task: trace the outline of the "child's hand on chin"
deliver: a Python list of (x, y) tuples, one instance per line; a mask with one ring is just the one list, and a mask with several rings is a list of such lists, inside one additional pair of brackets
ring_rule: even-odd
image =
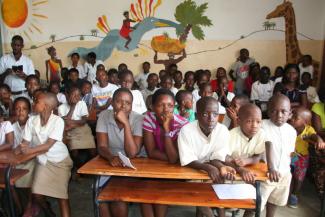
[(128, 121), (128, 119), (127, 115), (124, 111), (120, 110), (121, 111), (114, 112), (114, 117), (115, 115), (116, 120), (125, 125)]

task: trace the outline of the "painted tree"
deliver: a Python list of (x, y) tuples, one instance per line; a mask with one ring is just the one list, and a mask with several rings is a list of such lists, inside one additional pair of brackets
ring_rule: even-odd
[(210, 19), (206, 16), (204, 14), (208, 6), (208, 3), (204, 3), (200, 5), (198, 5), (192, 0), (186, 0), (180, 4), (176, 7), (176, 10), (174, 15), (176, 20), (180, 23), (183, 28), (183, 31), (177, 31), (177, 36), (178, 34), (180, 42), (185, 42), (187, 38), (190, 31), (191, 31), (194, 37), (199, 40), (203, 40), (205, 36), (202, 27), (211, 26), (212, 26), (212, 23)]

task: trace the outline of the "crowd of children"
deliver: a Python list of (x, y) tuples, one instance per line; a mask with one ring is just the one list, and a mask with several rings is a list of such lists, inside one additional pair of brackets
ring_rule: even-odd
[[(24, 208), (16, 201), (20, 213), (25, 217), (37, 216), (41, 208), (47, 216), (55, 216), (45, 196), (58, 198), (61, 216), (70, 217), (68, 189), (70, 177), (76, 175), (76, 171), (84, 162), (80, 157), (80, 152), (85, 149), (90, 159), (98, 153), (113, 166), (122, 166), (118, 156), (119, 151), (130, 158), (141, 156), (190, 167), (207, 172), (213, 182), (219, 183), (234, 179), (235, 174), (239, 174), (246, 183), (254, 183), (256, 175), (244, 167), (263, 161), (267, 162), (269, 180), (261, 184), (262, 208), (266, 207), (267, 217), (273, 217), (278, 206), (288, 205), (293, 208), (297, 207), (299, 193), (306, 175), (307, 169), (311, 167), (320, 195), (324, 194), (325, 163), (322, 159), (325, 135), (325, 91), (321, 88), (319, 97), (313, 83), (314, 71), (310, 55), (305, 56), (300, 64), (288, 64), (283, 68), (278, 66), (272, 78), (270, 68), (266, 66), (262, 67), (250, 57), (247, 49), (240, 50), (240, 55), (229, 72), (231, 80), (228, 80), (226, 70), (220, 66), (216, 72), (216, 79), (212, 80), (210, 70), (189, 71), (183, 74), (174, 63), (163, 65), (167, 67), (158, 74), (151, 72), (150, 62), (143, 62), (142, 67), (143, 71), (135, 77), (124, 62), (116, 68), (106, 69), (102, 61), (96, 59), (96, 53), (89, 53), (84, 66), (79, 63), (80, 57), (78, 53), (71, 54), (71, 65), (66, 69), (57, 57), (55, 47), (47, 48), (50, 59), (46, 61), (47, 88), (43, 87), (39, 75), (27, 71), (23, 62), (21, 68), (16, 65), (22, 57), (23, 38), (14, 35), (12, 40), (13, 55), (9, 57), (4, 56), (0, 60), (0, 116), (0, 152), (13, 149), (16, 154), (36, 154), (37, 158), (18, 166), (29, 170), (29, 174), (17, 182), (16, 187), (29, 189), (29, 202)], [(124, 202), (113, 202), (100, 205), (100, 216), (126, 217), (128, 213), (128, 204)], [(167, 205), (141, 204), (141, 212), (144, 217), (166, 216), (168, 209)], [(211, 208), (197, 207), (197, 216), (214, 217)], [(218, 216), (225, 217), (225, 209), (218, 209)], [(246, 210), (244, 216), (252, 216), (252, 211)], [(15, 58), (10, 63), (7, 58)], [(20, 83), (25, 82), (24, 88)]]

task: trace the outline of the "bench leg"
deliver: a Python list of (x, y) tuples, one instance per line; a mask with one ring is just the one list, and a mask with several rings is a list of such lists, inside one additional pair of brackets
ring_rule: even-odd
[(16, 217), (15, 208), (15, 207), (11, 190), (10, 178), (11, 174), (11, 169), (12, 169), (10, 165), (6, 168), (5, 173), (5, 186), (7, 198), (9, 205), (10, 217)]
[(257, 180), (255, 185), (256, 189), (256, 204), (255, 217), (260, 217), (261, 211), (261, 197), (260, 184), (262, 184), (258, 181)]
[(94, 217), (99, 217), (99, 205), (97, 200), (99, 193), (99, 182), (100, 176), (95, 176), (93, 183), (93, 203), (94, 213)]

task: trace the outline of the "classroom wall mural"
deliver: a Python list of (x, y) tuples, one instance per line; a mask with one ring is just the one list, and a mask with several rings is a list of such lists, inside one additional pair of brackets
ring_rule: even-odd
[[(159, 59), (167, 60), (184, 56), (183, 49), (187, 53), (178, 66), (184, 71), (202, 68), (213, 70), (220, 66), (228, 69), (237, 58), (239, 49), (245, 47), (250, 50), (250, 55), (263, 65), (267, 65), (273, 68), (297, 58), (302, 54), (311, 54), (317, 62), (321, 59), (324, 36), (325, 2), (321, 0), (310, 2), (299, 0), (286, 1), (280, 0), (263, 1), (255, 0), (248, 1), (234, 0), (227, 1), (221, 0), (120, 0), (118, 5), (115, 0), (94, 0), (90, 1), (70, 0), (1, 0), (1, 32), (4, 51), (10, 52), (10, 39), (15, 33), (23, 36), (25, 40), (25, 53), (30, 56), (39, 70), (44, 73), (45, 67), (44, 60), (48, 58), (46, 48), (52, 46), (56, 47), (58, 55), (66, 67), (70, 64), (68, 55), (75, 51), (83, 55), (93, 50), (102, 61), (109, 67), (117, 67), (118, 63), (126, 62), (135, 74), (139, 72), (142, 62), (147, 61), (152, 62), (152, 71), (157, 72), (165, 66), (158, 64), (153, 61), (156, 51)], [(279, 18), (286, 13), (293, 15), (291, 19)]]

